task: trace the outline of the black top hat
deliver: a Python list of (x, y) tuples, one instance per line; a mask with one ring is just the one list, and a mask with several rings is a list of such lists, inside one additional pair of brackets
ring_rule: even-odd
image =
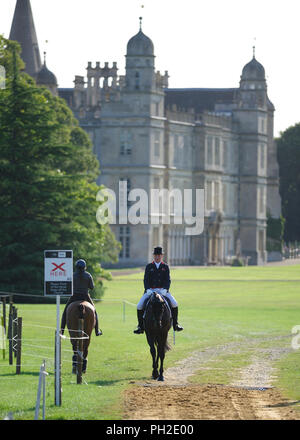
[(162, 247), (155, 247), (153, 253), (155, 255), (159, 255), (163, 254)]

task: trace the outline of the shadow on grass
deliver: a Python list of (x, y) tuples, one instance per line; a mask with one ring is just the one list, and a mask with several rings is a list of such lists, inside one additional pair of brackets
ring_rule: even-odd
[(0, 378), (3, 377), (12, 377), (29, 376), (39, 376), (39, 372), (22, 372), (21, 370), (21, 373), (17, 375), (18, 374), (11, 372), (13, 373), (1, 374), (0, 373)]
[(98, 386), (109, 386), (117, 384), (122, 382), (126, 385), (130, 384), (134, 384), (141, 381), (149, 379), (148, 377), (140, 377), (142, 378), (130, 377), (128, 378), (124, 377), (126, 378), (121, 378), (113, 380), (102, 380), (92, 381), (88, 381), (89, 384), (92, 384)]

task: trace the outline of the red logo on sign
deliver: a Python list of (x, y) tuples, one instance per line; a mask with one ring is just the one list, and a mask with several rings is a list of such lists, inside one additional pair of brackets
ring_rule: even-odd
[[(52, 262), (51, 264), (55, 266), (52, 270), (51, 269), (50, 275), (57, 276), (61, 276), (65, 275), (65, 271), (66, 272), (64, 268), (62, 266), (66, 263), (61, 263), (60, 265), (56, 265), (58, 264)], [(59, 270), (58, 271), (58, 272), (55, 271)]]

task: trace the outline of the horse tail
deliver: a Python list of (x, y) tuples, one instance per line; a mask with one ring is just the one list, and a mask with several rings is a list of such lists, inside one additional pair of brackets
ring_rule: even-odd
[(82, 304), (81, 303), (78, 307), (79, 311), (79, 319), (84, 319), (85, 310), (85, 306)]
[(166, 352), (170, 350), (171, 350), (171, 346), (169, 345), (168, 340), (166, 340), (165, 347), (165, 352)]
[[(166, 339), (164, 347), (164, 351), (165, 353), (170, 350), (171, 350), (171, 347), (168, 342), (168, 339)], [(159, 343), (158, 337), (156, 337), (154, 342), (156, 346), (157, 347)]]

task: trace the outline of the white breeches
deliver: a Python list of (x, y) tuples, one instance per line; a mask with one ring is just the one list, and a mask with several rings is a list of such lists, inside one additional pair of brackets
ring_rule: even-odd
[(140, 300), (137, 305), (137, 310), (142, 310), (145, 301), (151, 294), (151, 293), (155, 291), (161, 295), (162, 295), (166, 297), (170, 300), (172, 308), (174, 308), (178, 306), (178, 304), (174, 297), (172, 296), (170, 292), (165, 289), (160, 288), (157, 288), (153, 289), (148, 289), (144, 294)]

